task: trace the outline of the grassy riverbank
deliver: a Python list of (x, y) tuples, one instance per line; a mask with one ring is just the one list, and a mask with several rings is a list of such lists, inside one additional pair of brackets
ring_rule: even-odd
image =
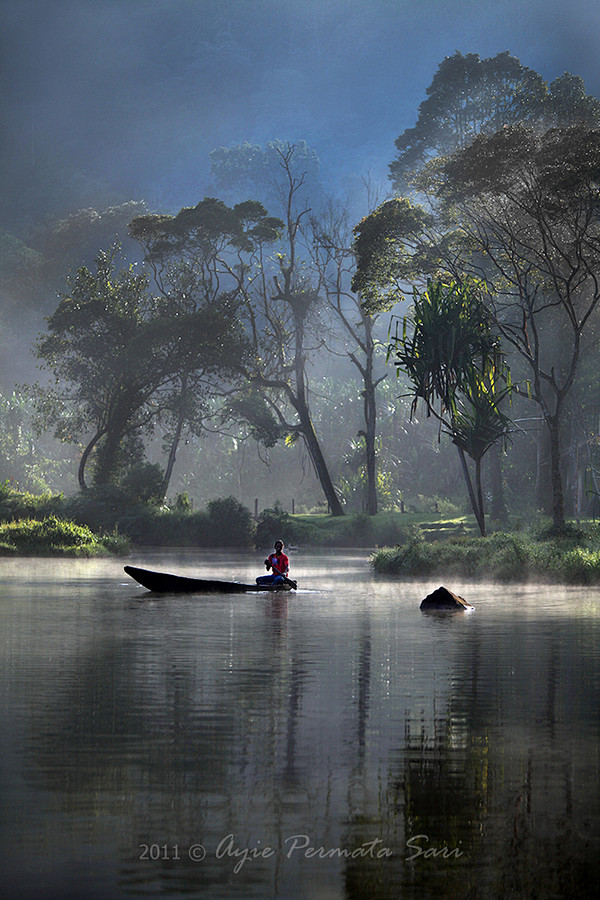
[(133, 547), (271, 547), (275, 539), (281, 537), (288, 546), (307, 547), (351, 547), (371, 549), (376, 546), (395, 545), (401, 540), (407, 526), (418, 524), (428, 536), (440, 536), (447, 533), (468, 532), (472, 527), (466, 519), (443, 520), (439, 517), (413, 513), (383, 512), (373, 517), (355, 514), (338, 517), (323, 515), (291, 515), (278, 504), (263, 510), (255, 520), (249, 510), (234, 498), (218, 498), (208, 503), (206, 509), (197, 510), (177, 504), (168, 507), (137, 503), (117, 488), (91, 489), (73, 497), (26, 494), (5, 487), (0, 493), (0, 522), (43, 521), (52, 516), (62, 521), (88, 527), (94, 534), (120, 534), (130, 541)]
[(59, 519), (55, 516), (49, 516), (41, 520), (29, 519), (0, 523), (0, 556), (56, 556), (93, 557), (115, 555), (123, 555), (130, 551), (129, 540), (117, 535), (97, 535), (87, 526)]
[(375, 571), (382, 574), (421, 576), (428, 575), (451, 576), (495, 580), (507, 582), (534, 579), (546, 582), (556, 582), (576, 584), (600, 584), (600, 526), (591, 523), (584, 527), (571, 526), (563, 534), (554, 534), (551, 529), (527, 529), (511, 532), (498, 532), (486, 538), (455, 536), (439, 541), (428, 541), (419, 527), (409, 529), (397, 547), (380, 549), (373, 554), (371, 562)]
[(34, 496), (5, 489), (0, 499), (0, 555), (57, 555), (88, 556), (121, 554), (138, 547), (189, 547), (270, 548), (276, 538), (283, 538), (288, 548), (353, 548), (370, 550), (380, 547), (371, 558), (373, 569), (380, 574), (419, 576), (448, 576), (513, 581), (531, 578), (567, 583), (600, 584), (600, 525), (591, 523), (581, 528), (571, 528), (563, 535), (554, 535), (546, 528), (520, 528), (507, 532), (498, 532), (485, 539), (477, 537), (474, 519), (467, 516), (452, 518), (414, 513), (382, 512), (375, 516), (351, 515), (336, 518), (325, 515), (291, 515), (277, 503), (254, 519), (247, 508), (231, 497), (212, 500), (204, 510), (135, 504), (117, 489), (93, 490), (67, 499), (60, 496)]

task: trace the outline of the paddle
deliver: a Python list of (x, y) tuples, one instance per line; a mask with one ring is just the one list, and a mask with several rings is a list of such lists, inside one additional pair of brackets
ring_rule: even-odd
[(297, 582), (290, 579), (286, 576), (275, 566), (271, 563), (272, 570), (282, 577), (285, 583), (289, 584), (293, 589), (297, 590)]

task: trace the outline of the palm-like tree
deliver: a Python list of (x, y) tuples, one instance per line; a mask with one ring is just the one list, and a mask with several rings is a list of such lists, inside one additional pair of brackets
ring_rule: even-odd
[[(438, 419), (457, 447), (472, 507), (482, 536), (486, 534), (481, 477), (482, 459), (494, 443), (507, 439), (511, 422), (499, 407), (511, 391), (510, 377), (497, 337), (493, 331), (488, 309), (484, 303), (480, 284), (474, 280), (460, 282), (439, 280), (429, 282), (424, 293), (415, 292), (412, 312), (399, 321), (389, 351), (395, 351), (397, 367), (408, 375), (412, 388), (412, 414), (420, 399), (426, 404), (427, 412)], [(474, 485), (467, 465), (466, 455), (475, 463)]]

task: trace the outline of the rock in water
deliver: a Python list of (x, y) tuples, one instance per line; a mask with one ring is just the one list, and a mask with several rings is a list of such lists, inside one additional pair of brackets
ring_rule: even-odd
[(473, 609), (474, 607), (462, 598), (441, 585), (440, 587), (422, 600), (420, 607), (421, 610), (460, 610)]

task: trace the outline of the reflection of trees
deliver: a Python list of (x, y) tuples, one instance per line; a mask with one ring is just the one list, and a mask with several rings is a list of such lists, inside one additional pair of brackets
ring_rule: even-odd
[[(328, 846), (355, 848), (377, 839), (395, 852), (393, 858), (301, 862), (300, 876), (344, 883), (347, 899), (494, 898), (583, 895), (599, 871), (596, 859), (600, 801), (585, 785), (597, 785), (597, 740), (600, 729), (600, 686), (596, 670), (598, 627), (591, 621), (588, 634), (567, 620), (547, 627), (539, 617), (496, 631), (474, 617), (421, 617), (422, 631), (404, 633), (405, 619), (383, 620), (365, 605), (338, 629), (333, 616), (314, 629), (311, 618), (297, 614), (300, 602), (277, 596), (256, 604), (253, 623), (235, 603), (211, 625), (216, 647), (174, 621), (166, 628), (97, 644), (67, 659), (61, 672), (53, 659), (28, 696), (30, 734), (26, 742), (25, 773), (69, 819), (69, 828), (101, 846), (116, 845), (126, 889), (203, 892), (230, 884), (232, 863), (209, 858), (202, 866), (160, 860), (147, 867), (139, 864), (138, 843), (167, 841), (185, 846), (195, 839), (212, 847), (230, 831), (244, 841), (260, 840), (278, 847), (297, 830)], [(274, 860), (255, 861), (236, 882), (247, 897), (292, 896), (293, 870), (280, 852)], [(408, 859), (407, 840), (421, 834), (420, 848), (460, 848), (461, 857)], [(58, 855), (49, 824), (43, 853)], [(588, 734), (575, 734), (578, 721), (587, 723)]]
[[(357, 812), (349, 826), (347, 844), (355, 847), (378, 836), (396, 853), (391, 860), (349, 859), (344, 870), (347, 898), (378, 900), (439, 897), (450, 898), (568, 897), (590, 895), (600, 872), (598, 857), (600, 798), (586, 789), (586, 771), (597, 786), (597, 736), (580, 736), (574, 746), (574, 718), (598, 725), (598, 679), (583, 667), (574, 678), (573, 659), (582, 649), (577, 623), (563, 622), (558, 633), (556, 622), (546, 634), (522, 622), (522, 629), (507, 629), (494, 644), (475, 627), (457, 634), (447, 693), (433, 702), (441, 714), (418, 718), (407, 709), (404, 735), (376, 804)], [(415, 846), (424, 850), (448, 848), (447, 855), (421, 855), (409, 861)], [(410, 847), (407, 840), (425, 834)], [(459, 847), (461, 857), (449, 852)]]
[[(228, 650), (216, 653), (214, 670), (183, 643), (148, 644), (138, 640), (108, 643), (69, 661), (59, 680), (51, 665), (44, 690), (30, 698), (30, 734), (26, 747), (26, 779), (59, 798), (62, 813), (89, 820), (89, 841), (107, 841), (107, 824), (115, 815), (124, 821), (119, 826), (124, 882), (132, 887), (146, 879), (196, 890), (231, 874), (233, 863), (208, 860), (201, 866), (184, 861), (155, 860), (151, 866), (139, 867), (139, 844), (152, 843), (186, 846), (203, 839), (214, 845), (230, 831), (249, 841), (249, 830), (261, 829), (266, 820), (270, 834), (286, 802), (305, 803), (305, 773), (298, 763), (298, 730), (306, 672), (302, 649), (287, 633), (287, 600), (276, 596), (265, 601), (265, 627), (256, 643), (248, 642), (241, 613), (231, 621)], [(253, 862), (243, 880), (249, 897), (253, 880), (258, 894), (268, 877), (267, 863)], [(48, 690), (52, 678), (57, 687)]]

